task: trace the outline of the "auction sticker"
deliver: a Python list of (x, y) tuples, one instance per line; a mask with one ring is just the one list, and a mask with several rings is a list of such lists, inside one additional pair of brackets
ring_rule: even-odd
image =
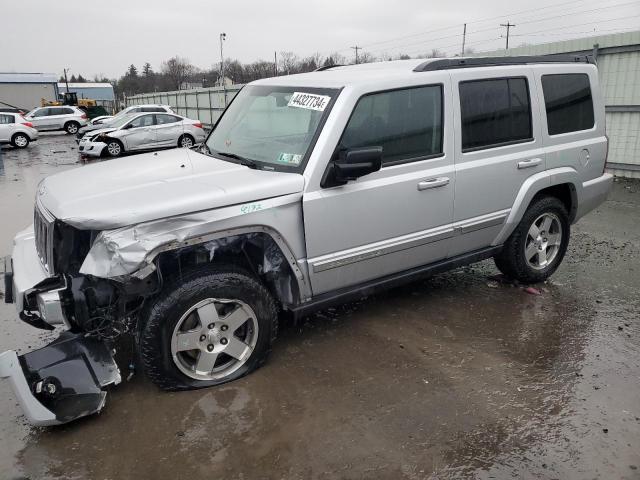
[(281, 163), (292, 165), (299, 165), (302, 159), (303, 155), (299, 154), (284, 153), (280, 153), (280, 154), (277, 160), (280, 164)]
[(322, 95), (300, 92), (294, 92), (288, 103), (289, 107), (301, 108), (319, 111), (324, 111), (331, 99), (331, 97)]

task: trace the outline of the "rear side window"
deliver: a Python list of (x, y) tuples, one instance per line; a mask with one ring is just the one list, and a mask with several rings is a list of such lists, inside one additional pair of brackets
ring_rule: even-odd
[(469, 151), (494, 147), (527, 141), (533, 139), (532, 132), (531, 111), (527, 79), (518, 77), (460, 82), (459, 86), (462, 129), (462, 151)]
[(164, 112), (166, 111), (162, 108), (158, 107), (143, 107), (142, 110), (142, 112)]
[(361, 98), (355, 108), (342, 136), (340, 147), (346, 149), (379, 146), (383, 147), (383, 164), (388, 165), (442, 154), (443, 123), (442, 100), (442, 86), (435, 85), (370, 94)]
[(161, 125), (175, 123), (181, 120), (181, 119), (172, 115), (164, 114), (158, 114), (154, 116), (156, 117), (156, 123), (157, 125)]
[(554, 74), (542, 76), (542, 82), (547, 118), (548, 134), (553, 135), (590, 129), (594, 126), (594, 110), (588, 74)]
[(10, 124), (15, 123), (15, 121), (13, 115), (0, 114), (0, 124)]
[(75, 113), (77, 112), (70, 108), (65, 108), (61, 110), (63, 110), (63, 114), (77, 114)]

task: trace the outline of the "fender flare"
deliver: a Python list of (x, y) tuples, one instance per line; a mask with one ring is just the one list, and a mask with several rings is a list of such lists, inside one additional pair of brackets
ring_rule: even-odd
[[(492, 243), (492, 247), (503, 244), (519, 223), (528, 207), (533, 199), (540, 191), (553, 186), (567, 184), (571, 187), (572, 203), (576, 205), (581, 194), (582, 187), (582, 183), (576, 170), (570, 167), (562, 167), (541, 172), (531, 176), (525, 180), (517, 194), (513, 205), (505, 223), (502, 229)], [(573, 213), (571, 220), (573, 223), (573, 217), (576, 213)]]

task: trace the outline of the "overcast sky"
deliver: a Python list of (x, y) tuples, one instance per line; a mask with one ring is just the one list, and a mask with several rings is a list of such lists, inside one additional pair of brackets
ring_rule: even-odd
[(511, 45), (547, 42), (621, 30), (640, 29), (640, 0), (581, 0), (577, 1), (483, 0), (444, 1), (410, 0), (278, 0), (262, 1), (148, 0), (62, 1), (40, 0), (1, 0), (2, 24), (0, 39), (0, 71), (45, 72), (61, 73), (66, 66), (72, 73), (92, 78), (95, 73), (118, 78), (131, 62), (139, 67), (148, 60), (157, 71), (163, 61), (175, 55), (186, 57), (197, 67), (208, 68), (220, 61), (219, 33), (226, 32), (225, 56), (248, 62), (259, 59), (272, 60), (274, 51), (292, 51), (302, 57), (317, 52), (326, 55), (336, 51), (353, 59), (352, 45), (362, 46), (364, 51), (375, 55), (407, 53), (414, 56), (439, 48), (450, 56), (460, 51), (463, 23), (467, 22), (467, 45), (479, 51), (504, 47), (504, 29), (498, 26), (508, 20), (517, 25), (512, 30)]

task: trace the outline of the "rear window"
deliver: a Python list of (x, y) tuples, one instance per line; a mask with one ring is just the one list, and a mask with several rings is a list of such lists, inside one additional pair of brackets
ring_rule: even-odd
[(542, 76), (542, 82), (547, 118), (548, 134), (553, 135), (591, 129), (594, 125), (594, 110), (588, 74), (553, 74)]
[(461, 82), (459, 86), (462, 128), (462, 151), (470, 151), (501, 146), (531, 140), (532, 136), (531, 110), (529, 97), (528, 84), (526, 78), (507, 78), (469, 81)]
[(142, 110), (142, 112), (165, 112), (165, 109), (164, 109), (160, 107), (143, 107)]
[(347, 149), (378, 146), (383, 147), (383, 164), (386, 165), (411, 161), (442, 154), (443, 132), (442, 97), (442, 86), (434, 85), (369, 94), (360, 99), (354, 110), (341, 139), (340, 147)]

